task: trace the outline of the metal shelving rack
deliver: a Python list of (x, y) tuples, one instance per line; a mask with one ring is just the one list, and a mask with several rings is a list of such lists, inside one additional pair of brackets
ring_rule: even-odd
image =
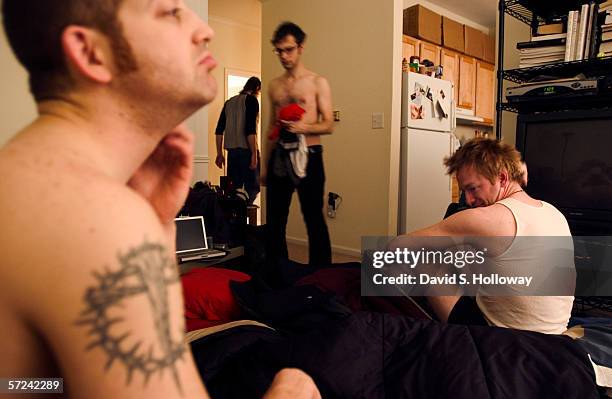
[[(498, 48), (497, 97), (496, 108), (496, 139), (501, 139), (502, 111), (521, 113), (521, 107), (515, 104), (504, 103), (503, 81), (507, 80), (519, 84), (527, 83), (538, 77), (545, 75), (552, 79), (571, 78), (582, 72), (586, 77), (608, 75), (612, 75), (612, 57), (600, 58), (594, 58), (578, 61), (564, 62), (525, 68), (504, 70), (503, 65), (504, 60), (503, 49), (505, 26), (504, 15), (509, 15), (530, 26), (534, 33), (539, 26), (550, 21), (566, 20), (569, 11), (580, 7), (586, 0), (558, 0), (552, 1), (530, 0), (499, 0), (499, 17), (498, 36), (500, 44)], [(610, 96), (601, 96), (595, 101), (591, 99), (572, 104), (572, 109), (604, 108), (611, 98)], [(559, 109), (560, 102), (551, 102), (550, 110)], [(605, 0), (596, 0), (598, 4)], [(540, 111), (547, 111), (544, 106)]]
[[(499, 45), (498, 50), (496, 137), (501, 140), (502, 111), (521, 113), (521, 105), (503, 103), (503, 81), (506, 80), (521, 84), (529, 82), (535, 78), (544, 75), (554, 79), (569, 78), (581, 73), (588, 77), (612, 75), (612, 57), (600, 58), (593, 58), (579, 61), (563, 62), (533, 67), (507, 70), (503, 70), (503, 45)], [(570, 10), (578, 9), (587, 0), (558, 0), (552, 1), (530, 0), (499, 0), (499, 20), (498, 33), (499, 43), (503, 44), (505, 24), (504, 18), (506, 14), (511, 16), (530, 26), (534, 33), (538, 26), (552, 20), (561, 20), (565, 21)], [(575, 304), (578, 310), (586, 311), (597, 310), (607, 312), (612, 312), (612, 297), (577, 297)], [(578, 101), (573, 101), (571, 105), (572, 109), (612, 108), (612, 94), (606, 94), (591, 97), (585, 97)], [(559, 100), (549, 102), (546, 107), (537, 108), (540, 112), (563, 110), (568, 110), (559, 105), (568, 105), (567, 101)], [(598, 4), (605, 0), (596, 0)]]

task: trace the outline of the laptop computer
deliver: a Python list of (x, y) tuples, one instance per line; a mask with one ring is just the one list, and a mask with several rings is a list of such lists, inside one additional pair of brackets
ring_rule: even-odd
[(204, 260), (222, 257), (226, 255), (225, 251), (209, 248), (206, 238), (206, 232), (204, 220), (203, 216), (196, 216), (194, 217), (183, 217), (175, 219), (176, 229), (176, 254), (179, 262), (184, 262), (198, 260)]

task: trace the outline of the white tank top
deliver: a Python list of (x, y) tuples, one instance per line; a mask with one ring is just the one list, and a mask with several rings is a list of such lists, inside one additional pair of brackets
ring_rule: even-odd
[[(553, 334), (559, 334), (565, 331), (570, 317), (574, 299), (572, 296), (485, 296), (486, 290), (481, 289), (476, 297), (477, 304), (490, 325)], [(571, 264), (571, 293), (575, 285), (575, 274), (571, 233), (565, 217), (553, 206), (543, 201), (541, 207), (532, 206), (511, 198), (496, 202), (508, 208), (513, 214), (517, 228), (516, 236), (561, 237), (569, 237), (561, 240), (569, 247), (564, 260), (567, 264)], [(521, 240), (521, 245), (516, 245), (517, 237), (505, 252), (491, 260), (491, 266), (494, 270), (503, 270), (505, 275), (527, 275), (537, 273), (542, 270), (542, 265), (550, 261), (550, 248), (537, 239)]]

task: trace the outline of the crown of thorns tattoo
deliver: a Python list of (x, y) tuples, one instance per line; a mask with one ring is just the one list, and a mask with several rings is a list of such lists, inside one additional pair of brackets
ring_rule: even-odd
[[(166, 369), (170, 370), (179, 390), (181, 390), (176, 364), (184, 356), (186, 348), (183, 340), (173, 342), (170, 331), (167, 285), (179, 282), (175, 267), (166, 254), (166, 249), (161, 245), (146, 242), (139, 247), (131, 250), (126, 254), (117, 256), (121, 267), (118, 271), (111, 271), (107, 266), (103, 272), (92, 272), (98, 284), (87, 289), (84, 299), (85, 307), (76, 324), (90, 327), (87, 334), (92, 338), (86, 349), (91, 350), (100, 346), (109, 357), (104, 369), (109, 370), (115, 360), (119, 360), (127, 369), (127, 384), (130, 384), (134, 371), (143, 373), (146, 385), (152, 375), (158, 371), (161, 376)], [(122, 343), (133, 334), (129, 331), (118, 335), (111, 335), (110, 328), (126, 319), (120, 317), (110, 318), (107, 311), (114, 307), (122, 307), (123, 301), (138, 295), (146, 295), (152, 308), (152, 314), (162, 355), (154, 356), (152, 344), (147, 348), (141, 348), (143, 341), (139, 341), (129, 348), (122, 348)]]

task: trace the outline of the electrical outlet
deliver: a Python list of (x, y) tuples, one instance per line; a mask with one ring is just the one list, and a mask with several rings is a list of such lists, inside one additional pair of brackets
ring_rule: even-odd
[(384, 127), (384, 113), (372, 113), (372, 129), (383, 129)]

